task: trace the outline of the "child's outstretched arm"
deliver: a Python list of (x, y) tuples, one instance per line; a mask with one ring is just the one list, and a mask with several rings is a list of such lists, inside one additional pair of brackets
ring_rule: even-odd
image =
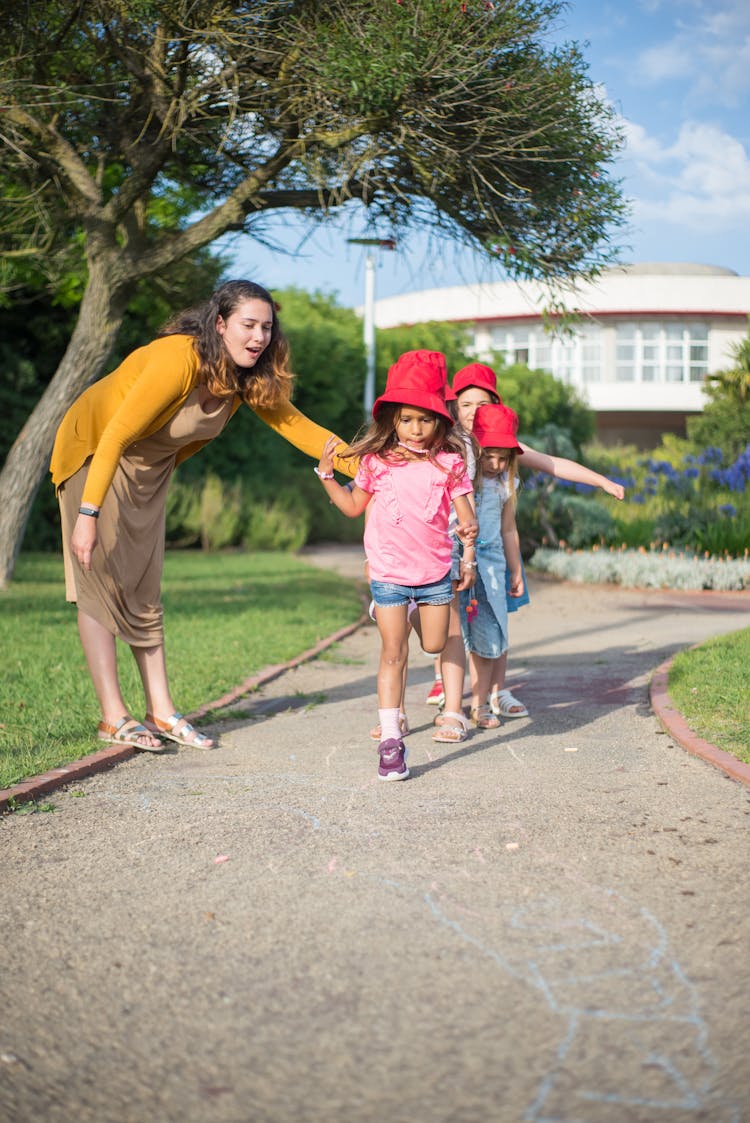
[(599, 473), (594, 471), (575, 461), (539, 452), (520, 442), (524, 454), (522, 463), (524, 467), (543, 472), (556, 478), (567, 480), (574, 483), (580, 483), (600, 488), (617, 499), (622, 500), (624, 496), (624, 487)]
[(501, 531), (505, 556), (510, 580), (508, 591), (511, 597), (519, 597), (523, 595), (524, 589), (524, 580), (521, 559), (520, 542), (515, 515), (515, 511), (511, 502), (506, 502), (503, 508), (501, 518)]
[(365, 491), (356, 485), (344, 487), (335, 480), (333, 473), (335, 450), (342, 442), (335, 436), (331, 436), (325, 442), (318, 466), (317, 473), (332, 503), (344, 514), (349, 517), (354, 518), (361, 514), (367, 506), (372, 496), (370, 492)]

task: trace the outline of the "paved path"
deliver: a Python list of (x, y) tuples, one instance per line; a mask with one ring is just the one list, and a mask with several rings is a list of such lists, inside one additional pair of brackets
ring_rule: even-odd
[[(648, 708), (650, 671), (682, 646), (747, 625), (747, 599), (637, 592), (543, 582), (532, 583), (532, 604), (512, 619), (511, 683), (532, 714), (452, 747), (431, 741), (428, 660), (414, 652), (409, 692), (411, 781), (378, 783), (374, 750), (366, 734), (375, 712), (376, 632), (364, 627), (327, 655), (269, 684), (222, 725), (222, 749), (143, 755), (51, 797), (55, 813), (7, 816), (0, 821), (0, 1118), (15, 1123), (488, 1123), (739, 1123), (750, 1118), (750, 1068), (747, 1063), (750, 790), (672, 743)], [(322, 561), (359, 577), (361, 560), (350, 553), (324, 555)]]

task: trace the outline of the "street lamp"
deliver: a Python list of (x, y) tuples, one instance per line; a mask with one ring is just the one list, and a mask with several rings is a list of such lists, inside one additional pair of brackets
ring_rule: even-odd
[(396, 244), (394, 239), (368, 238), (348, 238), (347, 243), (367, 246), (365, 278), (364, 329), (364, 340), (366, 356), (366, 373), (363, 404), (365, 419), (370, 417), (375, 397), (375, 333), (374, 312), (375, 290), (375, 248), (395, 250)]

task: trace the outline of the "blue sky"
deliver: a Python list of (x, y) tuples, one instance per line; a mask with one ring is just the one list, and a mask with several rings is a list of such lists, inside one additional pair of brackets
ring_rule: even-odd
[[(724, 266), (750, 276), (750, 2), (741, 0), (573, 0), (561, 18), (560, 37), (582, 43), (591, 79), (600, 86), (620, 117), (627, 143), (615, 171), (631, 204), (631, 228), (618, 238), (622, 261), (690, 261)], [(269, 251), (246, 236), (232, 242), (233, 274), (250, 276), (274, 290), (290, 285), (337, 294), (342, 305), (362, 304), (366, 251), (345, 241), (358, 231), (341, 222), (309, 236), (287, 216), (275, 228), (273, 237), (296, 256)], [(481, 262), (449, 246), (432, 249), (416, 238), (394, 252), (377, 252), (376, 295), (382, 297), (427, 288), (501, 278)]]

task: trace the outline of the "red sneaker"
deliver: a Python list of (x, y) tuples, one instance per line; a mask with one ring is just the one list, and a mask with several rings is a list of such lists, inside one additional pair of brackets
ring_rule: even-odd
[(440, 706), (444, 704), (445, 698), (444, 690), (442, 681), (438, 679), (434, 683), (426, 699), (426, 704)]

